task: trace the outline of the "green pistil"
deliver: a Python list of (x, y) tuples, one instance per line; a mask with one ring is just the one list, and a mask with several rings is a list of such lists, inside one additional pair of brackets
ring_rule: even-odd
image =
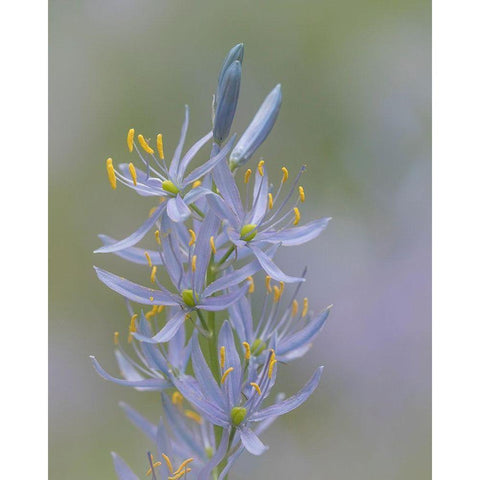
[(189, 289), (187, 289), (182, 291), (182, 298), (185, 304), (190, 307), (194, 307), (196, 305), (196, 301), (198, 301), (198, 296), (196, 293), (194, 296), (193, 290)]
[(265, 342), (259, 338), (257, 338), (253, 343), (251, 347), (251, 351), (254, 356), (258, 356), (265, 350), (267, 346)]
[(164, 190), (176, 195), (180, 190), (173, 182), (169, 180), (166, 180), (162, 182), (162, 187)]
[(231, 411), (231, 419), (234, 426), (237, 426), (241, 424), (245, 418), (247, 412), (245, 408), (243, 407), (233, 407)]
[(254, 224), (246, 224), (241, 228), (240, 233), (241, 239), (245, 241), (250, 241), (254, 239), (257, 233), (256, 229), (258, 225)]

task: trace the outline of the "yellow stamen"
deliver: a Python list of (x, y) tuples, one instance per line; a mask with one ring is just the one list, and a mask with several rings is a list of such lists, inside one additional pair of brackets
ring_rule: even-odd
[(280, 289), (277, 285), (273, 286), (274, 296), (274, 302), (276, 303), (280, 300), (281, 294)]
[(195, 272), (196, 271), (196, 267), (197, 255), (193, 255), (191, 263), (192, 272)]
[(162, 134), (158, 134), (157, 137), (157, 148), (159, 155), (159, 157), (162, 161), (164, 158), (163, 142), (163, 138)]
[(309, 306), (308, 302), (308, 298), (306, 296), (303, 301), (302, 317), (302, 318), (305, 317), (308, 312), (308, 306)]
[(203, 424), (203, 420), (201, 416), (197, 413), (191, 410), (187, 409), (186, 411), (185, 409), (184, 415), (188, 418), (194, 421), (199, 424)]
[(225, 381), (228, 376), (234, 369), (233, 367), (229, 367), (224, 373), (222, 376), (221, 380), (221, 384), (224, 384)]
[[(145, 316), (146, 319), (149, 320), (157, 313), (160, 307), (161, 306), (155, 305), (154, 305), (151, 310), (146, 313)], [(163, 306), (162, 307), (163, 309)]]
[(130, 325), (129, 329), (130, 333), (134, 333), (136, 330), (136, 319), (138, 318), (138, 314), (134, 313), (131, 318)]
[(189, 231), (190, 237), (189, 246), (191, 246), (195, 243), (196, 239), (196, 235), (194, 231), (191, 229), (187, 230)]
[(181, 407), (183, 403), (183, 397), (180, 392), (177, 391), (173, 393), (172, 398), (172, 403), (177, 406), (177, 405)]
[(249, 283), (248, 293), (253, 294), (255, 290), (255, 286), (253, 277), (251, 276), (247, 277), (247, 279)]
[(269, 193), (268, 196), (268, 208), (271, 209), (273, 208), (273, 197), (271, 193)]
[(177, 474), (185, 468), (186, 466), (187, 465), (193, 461), (194, 461), (194, 458), (189, 458), (180, 464), (180, 465), (174, 473), (175, 474)]
[(301, 186), (298, 187), (300, 199), (302, 203), (305, 201), (305, 195), (304, 188)]
[(295, 219), (293, 223), (293, 225), (297, 225), (299, 223), (301, 216), (299, 209), (296, 207), (294, 207), (294, 211)]
[(244, 175), (244, 182), (246, 185), (249, 181), (250, 177), (252, 173), (252, 171), (249, 167), (249, 169), (247, 169)]
[(157, 207), (153, 207), (149, 210), (148, 217), (151, 217), (154, 213), (156, 211)]
[(282, 170), (283, 174), (281, 182), (282, 182), (282, 184), (286, 182), (288, 178), (289, 174), (289, 173), (288, 169), (284, 166), (281, 170)]
[(251, 349), (249, 343), (245, 341), (246, 342), (242, 342), (243, 347), (244, 345), (245, 351), (245, 359), (248, 360), (250, 359), (251, 355)]
[(220, 363), (221, 369), (223, 369), (225, 365), (225, 347), (223, 346), (221, 346), (220, 351)]
[(152, 296), (150, 296), (149, 299), (152, 303), (154, 301), (154, 297)]
[(114, 345), (118, 345), (119, 343), (119, 332), (117, 331), (115, 332), (114, 333)]
[(280, 295), (282, 295), (284, 291), (285, 286), (285, 282), (281, 281), (279, 282), (280, 288)]
[(258, 170), (259, 174), (263, 177), (264, 175), (264, 171), (263, 167), (265, 162), (263, 161), (265, 160), (260, 160), (258, 164)]
[(157, 268), (157, 266), (153, 266), (151, 272), (150, 279), (151, 283), (155, 283)]
[(106, 161), (106, 167), (109, 181), (112, 188), (112, 189), (116, 190), (116, 177), (114, 169), (113, 164), (112, 158), (108, 158)]
[(130, 174), (131, 175), (134, 186), (138, 185), (137, 184), (137, 175), (135, 167), (133, 164), (134, 163), (129, 163), (129, 166), (128, 166)]
[(178, 480), (182, 477), (188, 473), (193, 469), (190, 468), (188, 468), (178, 473), (168, 477), (168, 480)]
[(147, 258), (148, 265), (151, 269), (152, 267), (152, 263), (151, 258), (148, 252), (146, 250), (145, 254), (146, 260)]
[(254, 382), (251, 382), (250, 385), (257, 391), (258, 395), (262, 395), (261, 389), (260, 388), (258, 384)]
[[(155, 468), (161, 465), (161, 462), (159, 461), (155, 461), (157, 462), (152, 463), (153, 468)], [(150, 467), (146, 473), (146, 476), (148, 476), (152, 474), (152, 468)]]
[(168, 456), (164, 453), (162, 453), (162, 456), (164, 459), (171, 474), (173, 474), (173, 467), (171, 462)]
[(269, 366), (268, 374), (268, 378), (271, 379), (273, 372), (274, 365), (277, 363), (276, 357), (275, 353), (273, 349), (270, 350), (272, 354), (270, 359)]
[(273, 292), (272, 291), (271, 282), (271, 278), (268, 274), (265, 278), (265, 285), (268, 292), (269, 293)]
[(295, 298), (292, 303), (292, 309), (291, 316), (294, 317), (297, 315), (298, 309), (298, 302)]
[(210, 246), (213, 253), (214, 254), (216, 254), (216, 249), (214, 240), (214, 236), (211, 236), (210, 239)]
[(152, 154), (154, 153), (153, 149), (150, 147), (144, 138), (143, 135), (139, 134), (137, 138), (138, 138), (139, 142), (142, 147), (147, 153)]
[(159, 230), (156, 230), (155, 233), (155, 239), (158, 245), (161, 245), (160, 233)]
[(133, 145), (134, 140), (134, 136), (135, 130), (132, 128), (128, 130), (127, 137), (127, 144), (129, 152), (132, 152), (134, 144)]
[(202, 184), (201, 180), (199, 180), (195, 181), (192, 185), (192, 189), (196, 188)]

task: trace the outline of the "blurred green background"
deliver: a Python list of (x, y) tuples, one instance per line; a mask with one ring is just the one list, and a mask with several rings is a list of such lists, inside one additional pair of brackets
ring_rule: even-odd
[(283, 369), (281, 384), (288, 394), (300, 386), (319, 363), (326, 367), (320, 387), (305, 406), (278, 421), (263, 437), (271, 449), (259, 459), (245, 454), (231, 478), (303, 478), (332, 480), (423, 479), (431, 478), (431, 392), (430, 161), (431, 68), (430, 3), (423, 0), (250, 1), (50, 0), (50, 479), (55, 480), (115, 479), (109, 451), (118, 451), (141, 475), (148, 442), (129, 424), (116, 404), (121, 398), (158, 419), (158, 396), (134, 392), (101, 380), (92, 369), (87, 355), (94, 353), (108, 370), (116, 372), (112, 346), (112, 331), (125, 331), (128, 320), (122, 300), (96, 281), (92, 263), (126, 274), (135, 270), (123, 262), (91, 253), (99, 245), (98, 232), (121, 236), (136, 229), (149, 206), (127, 189), (110, 190), (105, 172), (105, 159), (111, 155), (117, 163), (127, 159), (125, 136), (131, 126), (149, 138), (162, 131), (167, 155), (171, 155), (178, 138), (185, 102), (191, 106), (190, 144), (209, 129), (211, 97), (223, 56), (234, 43), (245, 42), (245, 57), (239, 107), (234, 129), (241, 134), (266, 94), (281, 81), (285, 100), (274, 131), (253, 161), (263, 155), (271, 172), (285, 164), (293, 171), (305, 162), (309, 167), (303, 181), (308, 200), (303, 210), (305, 219), (328, 215), (334, 217), (326, 233), (306, 247), (285, 250), (277, 257), (289, 272), (296, 273), (303, 264), (310, 266), (306, 291), (314, 308), (335, 304), (329, 322), (307, 357)]

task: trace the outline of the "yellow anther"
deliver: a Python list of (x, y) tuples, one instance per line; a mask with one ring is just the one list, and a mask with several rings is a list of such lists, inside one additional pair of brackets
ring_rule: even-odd
[(249, 181), (250, 177), (252, 173), (252, 171), (249, 167), (249, 169), (247, 169), (244, 175), (244, 182), (246, 185)]
[(298, 187), (300, 199), (302, 203), (305, 201), (305, 195), (304, 188), (301, 186)]
[(138, 137), (139, 142), (142, 147), (147, 153), (152, 154), (154, 153), (153, 149), (150, 147), (144, 138), (143, 135), (139, 134)]
[(221, 380), (221, 384), (224, 384), (225, 381), (228, 376), (234, 369), (233, 367), (229, 367), (224, 373), (222, 376)]
[(196, 271), (196, 267), (197, 255), (193, 255), (191, 262), (192, 273)]
[(157, 266), (153, 266), (151, 272), (150, 279), (151, 283), (155, 283), (157, 268)]
[(309, 308), (308, 299), (306, 296), (303, 301), (303, 305), (302, 314), (301, 313), (302, 318), (305, 317), (308, 312), (308, 306)]
[(298, 302), (295, 298), (292, 303), (292, 307), (291, 316), (294, 317), (297, 315), (298, 309)]
[(248, 293), (253, 294), (255, 290), (255, 286), (253, 277), (251, 276), (247, 277), (247, 279), (249, 283)]
[(154, 301), (154, 297), (152, 296), (150, 296), (149, 299), (152, 303)]
[(190, 237), (189, 246), (191, 246), (195, 243), (196, 239), (196, 235), (194, 231), (191, 229), (187, 230), (189, 231)]
[(150, 217), (154, 214), (157, 209), (157, 207), (153, 207), (149, 210), (148, 217)]
[[(146, 313), (145, 316), (146, 319), (149, 320), (157, 313), (160, 307), (161, 306), (155, 305), (154, 305), (151, 310)], [(163, 306), (162, 307), (163, 309)]]
[[(153, 468), (156, 468), (161, 465), (161, 462), (159, 461), (155, 461), (157, 462), (152, 463)], [(152, 469), (151, 467), (147, 470), (146, 475), (147, 476), (148, 476), (152, 474)]]
[(130, 174), (131, 175), (134, 186), (138, 185), (137, 184), (137, 175), (135, 167), (133, 164), (134, 163), (129, 163), (129, 166), (128, 166)]
[(294, 207), (294, 211), (295, 219), (293, 223), (293, 225), (297, 225), (299, 223), (301, 216), (299, 209), (296, 207)]
[(220, 363), (221, 369), (223, 369), (225, 365), (225, 347), (223, 346), (221, 346), (220, 351)]
[(213, 253), (214, 254), (216, 254), (216, 249), (215, 245), (214, 236), (211, 236), (210, 239), (210, 246)]
[(155, 233), (155, 239), (158, 245), (161, 245), (161, 241), (160, 234), (159, 230), (156, 230)]
[(159, 155), (159, 157), (162, 161), (164, 158), (163, 142), (163, 138), (162, 134), (158, 134), (157, 137), (157, 148)]
[(254, 382), (251, 382), (250, 385), (257, 391), (258, 395), (262, 395), (261, 389), (260, 388), (258, 384)]
[(170, 458), (164, 453), (162, 453), (162, 456), (164, 459), (171, 474), (173, 474), (173, 467)]
[(196, 188), (202, 184), (201, 180), (196, 180), (192, 185), (192, 189)]
[(194, 421), (199, 424), (203, 424), (203, 420), (201, 416), (197, 413), (191, 410), (187, 409), (184, 411), (184, 415), (188, 418)]
[(193, 469), (189, 468), (186, 468), (186, 469), (178, 473), (168, 477), (168, 480), (178, 480), (182, 477), (188, 473)]
[(189, 458), (180, 464), (180, 465), (174, 473), (174, 474), (178, 474), (180, 472), (190, 463), (194, 461), (194, 458)]
[(146, 250), (145, 252), (145, 256), (147, 260), (148, 264), (149, 267), (152, 268), (152, 263), (151, 258), (148, 252)]
[(114, 345), (118, 345), (119, 343), (119, 332), (117, 331), (115, 332), (114, 333)]
[(158, 305), (156, 306), (157, 308), (157, 312), (155, 313), (160, 313), (164, 310), (165, 306), (163, 305)]
[(269, 364), (268, 374), (268, 378), (271, 379), (273, 372), (274, 365), (277, 363), (276, 357), (275, 353), (273, 349), (271, 349), (271, 356)]
[(128, 130), (127, 137), (127, 144), (129, 152), (132, 152), (133, 150), (134, 142), (134, 138), (135, 130), (132, 128)]
[(136, 330), (136, 319), (138, 318), (138, 314), (134, 313), (136, 314), (133, 314), (130, 321), (130, 325), (129, 329), (130, 333), (134, 333)]
[(275, 285), (274, 287), (273, 285), (274, 297), (274, 302), (276, 303), (280, 300), (281, 296), (281, 292), (279, 287)]
[(265, 162), (263, 161), (265, 160), (260, 160), (258, 164), (258, 170), (259, 174), (263, 177), (264, 175), (264, 171), (263, 167)]
[(245, 341), (246, 342), (242, 342), (243, 347), (244, 345), (245, 351), (245, 359), (248, 360), (250, 359), (251, 355), (251, 349), (249, 343)]
[(114, 169), (113, 164), (112, 158), (108, 158), (106, 161), (106, 167), (109, 181), (112, 188), (112, 189), (116, 190), (116, 177)]
[(265, 285), (268, 292), (269, 293), (273, 292), (272, 291), (271, 282), (271, 278), (268, 274), (265, 278)]
[(285, 286), (285, 282), (281, 281), (279, 282), (280, 290), (280, 295), (282, 295), (284, 291)]
[(281, 182), (284, 183), (286, 182), (289, 176), (289, 172), (287, 168), (285, 166), (281, 168), (283, 174)]
[(179, 406), (181, 407), (183, 403), (183, 397), (181, 393), (177, 391), (173, 393), (172, 398), (172, 403), (177, 406)]
[(271, 209), (273, 208), (273, 198), (272, 193), (269, 193), (268, 196), (268, 208)]

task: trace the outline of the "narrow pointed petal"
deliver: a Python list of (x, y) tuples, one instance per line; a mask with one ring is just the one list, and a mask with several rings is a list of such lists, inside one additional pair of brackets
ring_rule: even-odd
[(120, 402), (119, 405), (124, 411), (129, 420), (140, 430), (153, 442), (157, 441), (156, 440), (157, 430), (157, 426), (153, 424), (149, 421), (142, 415), (134, 409), (124, 402)]
[(267, 274), (271, 276), (273, 280), (282, 281), (286, 283), (304, 282), (306, 280), (303, 278), (289, 276), (282, 272), (278, 266), (261, 250), (257, 247), (250, 245), (249, 247), (256, 257)]
[(316, 388), (318, 386), (323, 369), (323, 367), (321, 367), (316, 370), (314, 374), (304, 387), (296, 394), (289, 398), (266, 408), (253, 414), (251, 418), (252, 421), (261, 421), (273, 416), (277, 416), (285, 414), (297, 408), (306, 401)]
[(221, 346), (225, 346), (225, 367), (228, 368), (233, 367), (233, 370), (227, 378), (226, 381), (229, 387), (228, 392), (230, 404), (230, 408), (232, 408), (236, 405), (238, 405), (241, 400), (241, 390), (243, 373), (239, 356), (236, 347), (231, 326), (229, 322), (225, 321), (220, 330), (218, 340), (219, 350)]
[(214, 193), (209, 189), (201, 187), (197, 187), (189, 191), (184, 197), (184, 202), (188, 205), (189, 205), (197, 201), (207, 195), (210, 195)]
[(111, 452), (114, 464), (115, 471), (119, 480), (139, 480), (137, 476), (134, 474), (130, 468), (124, 461), (121, 457), (114, 452)]
[(253, 337), (253, 320), (250, 302), (245, 296), (236, 303), (229, 307), (229, 315), (235, 330), (241, 341), (246, 341), (251, 343), (255, 340)]
[[(149, 263), (146, 257), (145, 253), (148, 253), (150, 257), (152, 265), (161, 265), (162, 263), (161, 257), (157, 251), (147, 249), (143, 249), (136, 247), (130, 247), (125, 249), (114, 252), (113, 253), (121, 258), (122, 258), (133, 263), (144, 265), (148, 265)], [(118, 242), (117, 240), (111, 237), (106, 235), (101, 234), (98, 235), (104, 246), (112, 245)]]
[(131, 247), (138, 243), (148, 232), (154, 225), (158, 219), (159, 219), (166, 207), (164, 203), (158, 207), (148, 219), (133, 233), (129, 236), (124, 239), (117, 242), (109, 245), (105, 245), (94, 251), (94, 253), (109, 253), (114, 252)]
[(328, 217), (313, 221), (303, 226), (286, 229), (280, 232), (262, 234), (261, 239), (270, 243), (280, 243), (284, 246), (294, 246), (303, 244), (316, 238), (327, 226), (332, 217)]
[(223, 198), (216, 194), (213, 194), (208, 196), (208, 203), (210, 207), (216, 214), (221, 220), (226, 220), (233, 228), (241, 228), (240, 219), (234, 211), (229, 204), (227, 204)]
[(222, 277), (219, 278), (210, 284), (203, 292), (204, 296), (209, 296), (218, 291), (227, 289), (231, 287), (239, 285), (242, 282), (248, 277), (253, 275), (261, 269), (260, 263), (255, 259), (250, 263), (239, 269), (226, 274)]
[(251, 428), (244, 426), (239, 429), (240, 433), (241, 440), (245, 448), (252, 454), (257, 456), (263, 454), (269, 448), (264, 445)]
[[(149, 367), (160, 371), (167, 377), (169, 373), (169, 368), (166, 359), (157, 347), (147, 342), (140, 342), (140, 347), (146, 362)], [(137, 333), (147, 338), (149, 338), (153, 336), (150, 324), (146, 319), (142, 310), (140, 318), (140, 321), (138, 326)], [(175, 368), (179, 366), (175, 363), (171, 362)]]
[(173, 156), (169, 169), (169, 176), (174, 179), (177, 179), (178, 168), (188, 128), (189, 120), (189, 109), (188, 105), (185, 105), (185, 116), (181, 131), (180, 139)]
[(253, 197), (254, 201), (252, 212), (252, 217), (247, 222), (255, 225), (259, 224), (264, 217), (267, 209), (268, 201), (268, 188), (269, 190), (268, 178), (266, 170), (266, 167), (264, 167), (264, 172), (261, 176), (257, 169), (255, 176), (255, 181)]
[(179, 166), (177, 178), (178, 176), (179, 183), (182, 183), (181, 180), (184, 177), (186, 169), (195, 156), (200, 150), (212, 137), (212, 130), (199, 140), (190, 148), (182, 159)]
[(212, 471), (222, 460), (227, 452), (228, 441), (230, 430), (225, 428), (222, 434), (221, 440), (219, 445), (214, 455), (200, 472), (197, 480), (210, 480)]
[(179, 310), (172, 318), (170, 318), (166, 324), (157, 334), (150, 338), (144, 336), (137, 332), (133, 333), (133, 336), (140, 341), (148, 343), (164, 343), (169, 341), (177, 332), (183, 323), (186, 314), (183, 310)]
[(161, 291), (141, 286), (126, 279), (96, 267), (94, 267), (98, 277), (106, 286), (128, 299), (138, 303), (149, 305), (158, 305), (173, 306), (178, 304), (178, 302), (173, 295), (165, 293)]
[(170, 219), (176, 222), (183, 222), (189, 217), (191, 213), (189, 207), (185, 203), (181, 196), (178, 193), (177, 196), (169, 199), (167, 202), (167, 213)]
[(219, 296), (206, 298), (201, 301), (201, 304), (197, 305), (198, 309), (203, 309), (209, 311), (219, 311), (227, 309), (231, 305), (239, 300), (246, 292), (248, 288), (248, 285), (244, 285), (236, 291), (234, 292)]

